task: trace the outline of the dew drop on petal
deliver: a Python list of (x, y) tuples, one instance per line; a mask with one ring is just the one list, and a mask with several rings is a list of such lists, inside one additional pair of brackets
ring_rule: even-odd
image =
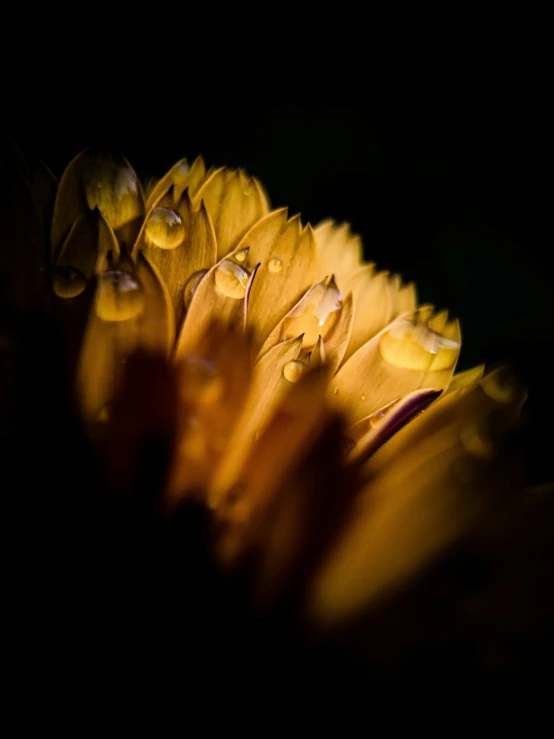
[(383, 359), (391, 365), (399, 368), (423, 371), (437, 371), (449, 368), (455, 364), (459, 353), (460, 343), (438, 333), (424, 325), (415, 323), (409, 320), (399, 322), (383, 335), (380, 340), (380, 352)]
[(333, 392), (334, 392), (335, 395), (338, 395), (339, 393), (339, 388), (337, 387), (335, 387)]
[(273, 273), (277, 273), (281, 271), (282, 267), (282, 263), (280, 259), (276, 258), (274, 258), (269, 261), (268, 266), (269, 271)]
[(185, 307), (187, 311), (191, 303), (193, 297), (203, 277), (207, 274), (208, 270), (204, 269), (193, 273), (186, 282), (184, 290), (184, 301)]
[(82, 273), (76, 268), (64, 266), (60, 266), (56, 268), (53, 281), (53, 289), (56, 295), (62, 298), (72, 298), (78, 296), (85, 290), (86, 284), (86, 279)]
[(134, 318), (140, 314), (144, 308), (145, 298), (141, 285), (130, 273), (119, 270), (110, 270), (102, 273), (98, 276), (98, 283), (95, 304), (95, 309), (98, 317), (105, 321), (118, 322)]
[(297, 307), (293, 309), (283, 321), (282, 338), (289, 339), (303, 334), (303, 349), (310, 349), (318, 342), (320, 334), (326, 340), (335, 327), (341, 312), (343, 303), (342, 294), (336, 285), (334, 279), (330, 279), (326, 284), (322, 282), (314, 286)]
[(185, 237), (185, 227), (181, 216), (173, 210), (165, 207), (157, 206), (152, 211), (148, 219), (145, 229), (145, 234), (147, 238), (151, 243), (160, 248), (169, 250), (174, 249), (182, 243)]
[(294, 383), (298, 382), (306, 369), (306, 365), (302, 361), (298, 360), (292, 360), (285, 364), (283, 371), (283, 375), (287, 381)]
[(362, 401), (366, 401), (367, 400), (367, 396), (365, 394), (361, 394), (360, 396), (360, 400)]
[(241, 299), (245, 297), (249, 277), (249, 273), (239, 265), (229, 260), (225, 260), (215, 269), (215, 284), (218, 290), (227, 297), (234, 299)]
[(242, 263), (245, 261), (249, 251), (248, 247), (245, 248), (239, 251), (234, 255), (234, 259), (239, 262)]

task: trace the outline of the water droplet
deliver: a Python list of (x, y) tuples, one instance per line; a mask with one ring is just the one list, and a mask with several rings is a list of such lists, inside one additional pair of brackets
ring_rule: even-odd
[(88, 206), (92, 210), (99, 209), (113, 229), (118, 229), (143, 214), (143, 206), (139, 191), (137, 178), (132, 168), (125, 164), (118, 164), (107, 159), (102, 159), (83, 174), (84, 190)]
[(238, 262), (242, 263), (245, 261), (249, 251), (249, 247), (247, 247), (235, 253), (234, 257)]
[(321, 335), (325, 341), (335, 327), (342, 308), (342, 295), (335, 282), (332, 278), (328, 283), (322, 282), (315, 285), (304, 297), (298, 306), (292, 310), (283, 322), (282, 339), (291, 339), (303, 334), (303, 349), (313, 348)]
[(335, 395), (338, 395), (339, 393), (339, 388), (337, 387), (335, 387), (333, 392), (334, 392)]
[(276, 258), (274, 258), (269, 261), (268, 266), (269, 271), (273, 273), (277, 273), (281, 271), (282, 267), (282, 263), (280, 259)]
[(184, 292), (184, 301), (185, 307), (187, 311), (191, 303), (193, 297), (203, 277), (207, 274), (208, 270), (204, 269), (205, 270), (200, 270), (192, 274), (187, 281), (185, 285)]
[(366, 401), (367, 400), (367, 396), (365, 394), (361, 394), (360, 397), (360, 398), (362, 401)]
[(62, 266), (56, 268), (53, 281), (53, 290), (60, 298), (72, 298), (78, 296), (85, 290), (86, 284), (86, 280), (83, 274), (77, 268)]
[(434, 331), (425, 325), (408, 320), (404, 320), (397, 323), (380, 338), (380, 352), (384, 360), (393, 366), (405, 369), (433, 372), (449, 368), (453, 366), (458, 356), (460, 347), (460, 343)]
[(299, 360), (292, 360), (285, 364), (283, 370), (283, 374), (286, 380), (290, 382), (295, 383), (299, 381), (302, 375), (305, 371), (307, 366), (306, 364)]
[(144, 293), (140, 284), (131, 274), (118, 270), (110, 270), (99, 274), (95, 305), (96, 313), (103, 321), (116, 322), (128, 320), (137, 316), (141, 313), (144, 307), (145, 299)]
[(169, 250), (174, 249), (182, 243), (185, 237), (185, 227), (181, 216), (173, 210), (169, 208), (158, 206), (153, 209), (148, 219), (145, 230), (145, 234), (148, 240), (156, 246), (160, 248)]
[(242, 299), (245, 295), (249, 277), (249, 273), (239, 265), (229, 260), (225, 260), (215, 269), (215, 283), (218, 290), (226, 296), (233, 299)]

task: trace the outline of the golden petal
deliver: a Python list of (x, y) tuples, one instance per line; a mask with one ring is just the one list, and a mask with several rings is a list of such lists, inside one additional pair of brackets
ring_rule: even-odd
[(196, 206), (203, 200), (212, 220), (217, 239), (218, 259), (235, 250), (241, 239), (253, 225), (268, 213), (268, 204), (262, 190), (254, 178), (247, 178), (242, 171), (232, 171), (227, 168), (221, 168), (212, 173), (210, 177), (206, 179), (194, 197), (193, 201)]
[[(197, 208), (192, 204), (187, 189), (183, 192), (177, 204), (174, 204), (174, 192), (171, 190), (154, 203), (146, 218), (132, 253), (142, 249), (148, 256), (151, 262), (156, 265), (164, 280), (171, 296), (177, 327), (181, 326), (185, 311), (184, 293), (187, 283), (191, 276), (201, 271), (210, 269), (216, 261), (216, 241), (214, 229), (204, 204), (200, 203)], [(148, 238), (149, 225), (154, 215), (160, 211), (173, 215), (182, 229), (182, 239), (174, 248), (162, 248)]]
[(182, 358), (192, 351), (208, 328), (215, 320), (231, 326), (244, 326), (246, 310), (249, 305), (249, 292), (257, 270), (250, 272), (233, 260), (238, 252), (233, 252), (213, 266), (197, 284), (181, 330), (175, 350), (175, 358)]
[(287, 221), (287, 209), (280, 209), (269, 214), (250, 229), (237, 247), (238, 252), (248, 248), (244, 264), (251, 269), (256, 263), (260, 265), (249, 299), (247, 324), (253, 333), (254, 344), (259, 350), (272, 330), (315, 281), (317, 270), (317, 257), (315, 239), (310, 225), (303, 229), (298, 215)]
[(90, 149), (86, 149), (73, 159), (64, 171), (59, 186), (54, 207), (51, 236), (53, 258), (56, 258), (61, 243), (71, 227), (79, 216), (98, 207), (115, 232), (120, 244), (130, 248), (136, 238), (144, 212), (144, 200), (141, 185), (133, 169), (124, 157), (99, 154)]
[(344, 223), (339, 225), (332, 220), (326, 220), (318, 225), (314, 230), (319, 256), (319, 279), (332, 273), (336, 276), (338, 284), (342, 289), (344, 280), (362, 265), (362, 247), (361, 238), (357, 235), (351, 235), (350, 224)]
[(354, 296), (354, 317), (351, 335), (345, 358), (347, 360), (361, 346), (383, 329), (390, 322), (392, 315), (392, 297), (387, 273), (382, 272), (375, 275), (371, 266), (364, 266), (354, 272), (346, 279), (341, 287), (345, 292), (352, 291)]
[(454, 340), (445, 339), (421, 325), (398, 318), (354, 353), (332, 380), (330, 388), (330, 399), (346, 414), (350, 425), (384, 407), (389, 403), (417, 389), (424, 388), (443, 390), (449, 383), (454, 371), (460, 347)]

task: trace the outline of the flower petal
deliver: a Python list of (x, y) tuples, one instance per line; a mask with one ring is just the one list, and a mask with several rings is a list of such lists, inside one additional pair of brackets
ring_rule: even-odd
[(125, 158), (119, 155), (112, 156), (95, 152), (91, 149), (86, 149), (73, 159), (64, 171), (59, 186), (54, 207), (51, 236), (53, 259), (57, 256), (60, 245), (71, 227), (79, 216), (98, 207), (115, 232), (120, 244), (126, 246), (130, 249), (136, 238), (144, 212), (144, 200), (141, 186), (135, 172)]
[[(123, 368), (129, 355), (139, 347), (168, 355), (174, 339), (174, 322), (169, 295), (156, 270), (148, 261), (147, 257), (140, 254), (135, 269), (129, 259), (124, 259), (107, 271), (104, 264), (98, 278), (93, 305), (90, 311), (79, 358), (76, 376), (78, 401), (87, 422), (96, 422), (108, 406), (121, 382)], [(120, 312), (122, 319), (117, 320)], [(136, 308), (132, 301), (136, 301)]]
[(196, 206), (203, 200), (212, 220), (217, 239), (218, 257), (223, 257), (236, 248), (241, 239), (253, 225), (269, 212), (268, 204), (262, 189), (254, 178), (249, 178), (241, 171), (233, 171), (224, 167), (213, 172), (210, 177), (206, 179), (196, 194), (193, 201)]
[(314, 230), (319, 256), (319, 271), (318, 275), (320, 279), (330, 274), (334, 274), (340, 287), (346, 291), (353, 288), (342, 285), (345, 279), (362, 266), (362, 247), (361, 238), (357, 235), (352, 235), (349, 223), (338, 224), (332, 220), (326, 220), (319, 224)]
[(454, 395), (438, 402), (392, 437), (368, 462), (366, 469), (369, 481), (353, 507), (347, 525), (315, 581), (311, 605), (313, 615), (327, 623), (343, 619), (376, 603), (379, 597), (399, 587), (468, 531), (478, 516), (519, 484), (519, 462), (507, 463), (495, 440), (496, 456), (485, 461), (466, 446), (463, 432), (471, 416), (479, 423), (486, 420), (497, 404), (479, 387), (467, 394)]
[(454, 371), (460, 348), (459, 343), (430, 331), (424, 324), (416, 324), (399, 318), (361, 347), (341, 368), (331, 383), (330, 398), (346, 413), (348, 420), (352, 424), (377, 411), (393, 401), (419, 388), (426, 388), (442, 391), (449, 383)]
[[(169, 192), (154, 203), (146, 218), (133, 250), (134, 253), (142, 249), (148, 256), (151, 262), (156, 265), (166, 284), (171, 296), (177, 327), (181, 326), (185, 311), (184, 293), (188, 280), (195, 274), (203, 270), (209, 270), (216, 261), (216, 238), (210, 218), (203, 203), (194, 206), (186, 189), (175, 202), (176, 194), (175, 189), (171, 188)], [(182, 234), (182, 241), (167, 247), (160, 238), (156, 244), (149, 236), (150, 222), (160, 213), (171, 216), (177, 223)]]
[(176, 201), (178, 201), (185, 189), (188, 189), (190, 197), (194, 197), (199, 187), (206, 175), (206, 169), (203, 159), (199, 155), (190, 167), (186, 159), (179, 160), (167, 173), (149, 192), (146, 203), (146, 212), (149, 212), (159, 199), (162, 197), (173, 187)]
[(249, 272), (233, 260), (238, 252), (235, 251), (219, 261), (201, 279), (197, 285), (180, 332), (175, 350), (175, 358), (182, 358), (191, 352), (214, 320), (230, 325), (243, 326), (250, 289), (257, 271)]
[(354, 296), (354, 317), (351, 335), (345, 357), (346, 361), (357, 349), (374, 336), (390, 322), (392, 315), (392, 299), (388, 276), (386, 272), (375, 274), (371, 266), (367, 265), (350, 274), (341, 287), (345, 292), (352, 291)]
[(224, 456), (215, 476), (210, 500), (212, 505), (217, 505), (222, 494), (233, 485), (250, 451), (251, 446), (267, 425), (276, 409), (295, 383), (285, 378), (284, 370), (287, 365), (297, 361), (302, 349), (302, 336), (282, 342), (271, 349), (258, 361), (255, 367), (247, 402), (229, 444), (227, 452)]
[(302, 229), (299, 215), (287, 220), (287, 209), (280, 209), (269, 214), (251, 228), (238, 245), (237, 250), (248, 249), (245, 260), (246, 265), (260, 265), (251, 293), (249, 301), (247, 325), (252, 331), (255, 346), (259, 349), (271, 331), (315, 281), (317, 270), (317, 254), (313, 231), (309, 225)]

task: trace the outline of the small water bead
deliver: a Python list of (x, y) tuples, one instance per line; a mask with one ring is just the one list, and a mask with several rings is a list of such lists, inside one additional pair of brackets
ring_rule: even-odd
[(139, 194), (138, 182), (134, 171), (128, 166), (124, 164), (119, 165), (112, 161), (106, 160), (100, 160), (83, 174), (84, 191), (88, 206), (92, 211), (97, 207), (103, 214), (113, 229), (118, 229), (142, 214), (143, 210), (142, 200)]
[(283, 375), (288, 382), (294, 383), (298, 382), (306, 370), (308, 366), (303, 362), (299, 360), (292, 360), (285, 364), (283, 371)]
[(241, 299), (245, 296), (249, 278), (249, 273), (239, 265), (229, 260), (225, 260), (215, 269), (215, 283), (218, 290), (227, 297), (234, 299)]
[(173, 210), (165, 207), (157, 206), (152, 211), (148, 219), (145, 230), (146, 237), (151, 243), (160, 248), (169, 250), (174, 249), (180, 245), (185, 238), (185, 227), (181, 216)]
[(76, 268), (64, 266), (60, 266), (56, 268), (53, 281), (53, 290), (57, 296), (63, 298), (73, 298), (79, 295), (85, 290), (86, 284), (86, 279), (82, 273)]
[(187, 281), (185, 285), (184, 292), (184, 301), (185, 307), (187, 311), (191, 303), (193, 297), (201, 281), (208, 271), (207, 269), (203, 269), (205, 270), (200, 270), (192, 274)]
[(110, 322), (118, 322), (127, 320), (137, 317), (142, 312), (145, 302), (145, 297), (140, 283), (129, 273), (119, 270), (110, 270), (99, 274), (95, 305), (96, 313), (102, 320)]
[(239, 251), (234, 255), (234, 259), (239, 262), (242, 263), (245, 261), (249, 251), (248, 247)]
[(269, 261), (268, 266), (269, 271), (273, 273), (277, 273), (281, 271), (282, 269), (282, 264), (281, 260), (277, 258), (274, 258)]
[(367, 396), (365, 394), (361, 394), (360, 396), (360, 400), (362, 401), (366, 401), (367, 400)]

